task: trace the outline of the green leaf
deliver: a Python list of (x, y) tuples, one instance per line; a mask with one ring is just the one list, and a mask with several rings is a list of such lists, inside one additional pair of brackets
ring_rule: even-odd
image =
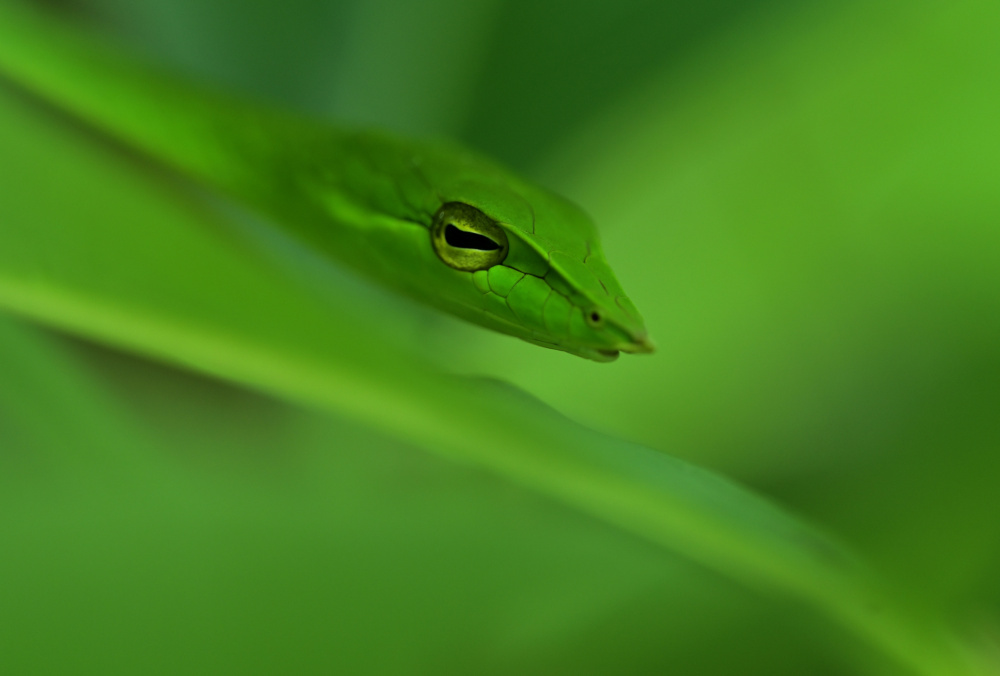
[[(0, 667), (9, 672), (146, 673), (225, 672), (449, 673), (656, 672), (670, 669), (724, 674), (736, 662), (759, 673), (808, 673), (814, 670), (818, 622), (805, 622), (795, 607), (762, 598), (573, 510), (472, 467), (462, 467), (316, 410), (303, 409), (238, 388), (5, 320), (0, 321), (0, 373), (22, 373), (23, 379), (0, 379), (0, 398), (19, 398), (45, 414), (18, 420), (24, 438), (45, 441), (53, 428), (64, 438), (65, 458), (49, 461), (44, 448), (20, 446), (5, 434), (0, 460), (21, 459), (0, 473), (0, 519), (7, 555), (1, 558)], [(724, 631), (728, 649), (706, 654), (701, 642)], [(129, 426), (139, 421), (147, 437), (108, 433)]]

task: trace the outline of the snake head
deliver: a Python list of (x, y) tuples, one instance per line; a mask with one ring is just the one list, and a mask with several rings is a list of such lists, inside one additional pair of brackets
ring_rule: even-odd
[[(402, 146), (389, 137), (366, 134), (357, 137), (357, 148), (347, 148), (349, 155), (365, 157), (369, 165), (340, 176), (355, 197), (363, 196), (368, 207), (336, 214), (336, 219), (354, 219), (358, 213), (365, 215), (365, 243), (357, 248), (359, 267), (377, 269), (379, 278), (414, 297), (474, 323), (547, 347), (601, 362), (616, 360), (620, 353), (650, 353), (654, 350), (639, 312), (624, 291), (606, 261), (594, 223), (578, 206), (459, 146), (441, 143)], [(366, 254), (375, 258), (361, 263)]]
[(552, 193), (511, 176), (499, 180), (494, 170), (487, 180), (465, 180), (440, 187), (437, 192), (439, 204), (430, 226), (432, 246), (440, 261), (467, 277), (466, 292), (456, 299), (473, 320), (533, 343), (601, 362), (616, 360), (620, 352), (648, 353), (654, 350), (638, 310), (626, 295), (606, 261), (594, 225), (581, 209)]

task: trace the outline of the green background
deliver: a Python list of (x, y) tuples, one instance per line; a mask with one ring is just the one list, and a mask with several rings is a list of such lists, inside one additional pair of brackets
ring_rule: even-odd
[[(598, 365), (468, 326), (390, 296), (274, 234), (272, 227), (76, 125), (19, 90), (0, 87), (0, 423), (0, 663), (8, 673), (847, 674), (958, 673), (916, 657), (903, 665), (800, 594), (743, 578), (739, 563), (707, 565), (694, 549), (662, 547), (534, 485), (426, 440), (466, 413), (438, 374), (505, 380), (587, 427), (723, 474), (844, 541), (882, 577), (910, 616), (942, 623), (982, 655), (1000, 655), (1000, 11), (996, 2), (757, 2), (319, 1), (93, 0), (50, 5), (173, 70), (312, 114), (422, 136), (457, 138), (579, 202), (599, 223), (610, 263), (646, 318), (659, 352)], [(246, 345), (285, 345), (283, 356), (340, 365), (321, 396)], [(534, 421), (499, 408), (486, 434), (509, 428), (535, 439)], [(383, 394), (422, 391), (435, 418)]]

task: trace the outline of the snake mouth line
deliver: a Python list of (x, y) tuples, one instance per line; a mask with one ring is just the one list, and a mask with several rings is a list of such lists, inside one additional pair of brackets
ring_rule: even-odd
[(655, 347), (647, 337), (644, 336), (628, 344), (619, 346), (617, 349), (607, 349), (597, 348), (586, 350), (586, 356), (594, 361), (603, 362), (609, 362), (614, 361), (619, 358), (621, 352), (632, 354), (648, 354), (654, 351)]
[(649, 354), (655, 351), (655, 346), (647, 336), (643, 335), (628, 345), (620, 348), (623, 351), (632, 354)]

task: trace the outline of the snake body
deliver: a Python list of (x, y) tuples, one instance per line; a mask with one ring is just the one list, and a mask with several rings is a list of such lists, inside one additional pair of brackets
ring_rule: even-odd
[(575, 205), (492, 161), (457, 145), (416, 141), (381, 132), (347, 129), (242, 99), (159, 70), (103, 45), (78, 29), (8, 1), (0, 3), (0, 74), (94, 127), (192, 179), (242, 201), (323, 254), (405, 294), (477, 324), (541, 345), (598, 361), (609, 361), (624, 352), (652, 351), (643, 321), (606, 261), (593, 222)]

